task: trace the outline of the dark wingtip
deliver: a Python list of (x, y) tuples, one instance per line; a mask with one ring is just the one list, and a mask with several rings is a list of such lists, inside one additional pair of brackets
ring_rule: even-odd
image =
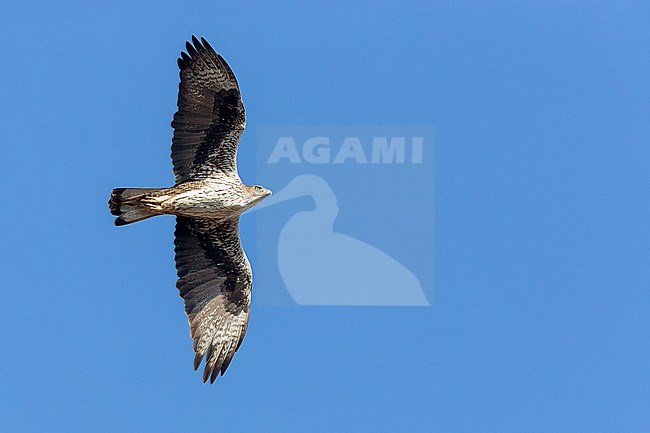
[(122, 217), (117, 217), (114, 222), (115, 226), (122, 226), (128, 224)]
[(207, 366), (206, 366), (203, 371), (202, 379), (203, 383), (206, 383), (209, 377), (209, 371)]
[(201, 47), (201, 44), (195, 35), (192, 35), (191, 40), (192, 38), (192, 42), (197, 49)]
[(230, 357), (225, 360), (220, 370), (221, 375), (223, 376), (225, 373), (233, 358), (234, 357)]
[(197, 53), (197, 51), (193, 45), (189, 42), (186, 42), (186, 49), (189, 54), (191, 57), (195, 57)]
[(203, 359), (203, 354), (199, 353), (197, 353), (195, 354), (194, 363), (194, 371), (197, 371), (199, 366), (200, 366), (201, 362)]
[(212, 372), (210, 376), (210, 384), (213, 384), (217, 377), (218, 377), (220, 369), (215, 367), (212, 371)]
[(203, 45), (205, 48), (214, 52), (216, 52), (215, 51), (211, 45), (208, 42), (205, 38), (201, 37), (201, 41)]

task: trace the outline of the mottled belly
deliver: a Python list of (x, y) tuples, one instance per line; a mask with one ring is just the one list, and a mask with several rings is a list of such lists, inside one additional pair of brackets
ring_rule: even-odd
[(169, 214), (192, 217), (215, 218), (225, 218), (235, 216), (242, 212), (242, 206), (239, 206), (236, 199), (231, 192), (226, 190), (210, 189), (201, 189), (197, 190), (189, 190), (177, 193), (172, 195), (161, 203), (162, 212)]

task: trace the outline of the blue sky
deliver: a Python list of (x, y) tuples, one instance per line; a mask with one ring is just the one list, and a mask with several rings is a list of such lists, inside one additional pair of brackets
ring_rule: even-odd
[[(646, 432), (650, 423), (649, 256), (650, 112), (650, 8), (644, 2), (478, 2), (290, 4), (191, 2), (36, 2), (4, 4), (0, 34), (4, 51), (0, 79), (1, 162), (4, 289), (1, 295), (0, 430), (17, 432), (340, 431), (483, 432)], [(254, 306), (247, 337), (225, 376), (209, 387), (192, 370), (191, 341), (174, 284), (172, 218), (159, 218), (120, 229), (114, 227), (105, 202), (114, 186), (163, 186), (171, 183), (169, 148), (178, 77), (175, 59), (191, 34), (204, 35), (231, 63), (243, 90), (250, 131), (260, 125), (421, 125), (435, 128), (435, 252), (428, 277), (435, 279), (435, 300), (430, 308)], [(239, 157), (240, 173), (247, 183), (256, 182), (256, 141), (245, 135)], [(404, 224), (418, 208), (404, 210)], [(250, 223), (241, 236), (251, 239)]]

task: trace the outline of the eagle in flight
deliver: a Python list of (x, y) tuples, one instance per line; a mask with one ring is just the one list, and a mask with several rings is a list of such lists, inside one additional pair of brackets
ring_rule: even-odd
[(187, 53), (183, 52), (178, 60), (180, 80), (176, 113), (171, 124), (174, 130), (171, 151), (175, 184), (169, 188), (119, 188), (112, 190), (109, 201), (110, 212), (116, 216), (115, 225), (121, 226), (159, 215), (167, 214), (176, 216), (175, 242), (175, 260), (178, 278), (177, 287), (184, 302), (195, 354), (194, 365), (195, 371), (205, 358), (203, 381), (213, 383), (219, 373), (223, 375), (246, 334), (251, 299), (252, 279), (251, 267), (240, 242), (238, 227), (239, 215), (271, 194), (270, 190), (257, 185), (249, 186), (243, 184), (237, 172), (236, 159), (237, 146), (245, 127), (245, 113), (238, 84), (233, 72), (226, 62), (205, 39), (192, 36), (192, 43), (186, 42)]

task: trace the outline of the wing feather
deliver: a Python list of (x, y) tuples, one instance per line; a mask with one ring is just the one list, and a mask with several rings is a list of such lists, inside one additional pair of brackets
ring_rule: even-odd
[(196, 370), (205, 358), (203, 380), (213, 382), (219, 374), (223, 374), (226, 370), (243, 339), (247, 328), (251, 294), (252, 277), (250, 265), (241, 246), (238, 230), (238, 218), (225, 220), (177, 218), (175, 237), (175, 260), (179, 279), (177, 285), (180, 295), (185, 300), (185, 311), (187, 315), (195, 353), (194, 364)]
[(231, 69), (222, 57), (214, 51), (205, 39), (198, 40), (194, 35), (191, 42), (186, 43), (187, 53), (183, 52), (178, 60), (180, 79), (178, 99), (178, 110), (175, 114), (172, 123), (174, 134), (172, 142), (172, 161), (176, 184), (190, 180), (202, 180), (210, 177), (219, 170), (229, 174), (236, 174), (236, 150), (245, 126), (245, 112), (237, 81)]

